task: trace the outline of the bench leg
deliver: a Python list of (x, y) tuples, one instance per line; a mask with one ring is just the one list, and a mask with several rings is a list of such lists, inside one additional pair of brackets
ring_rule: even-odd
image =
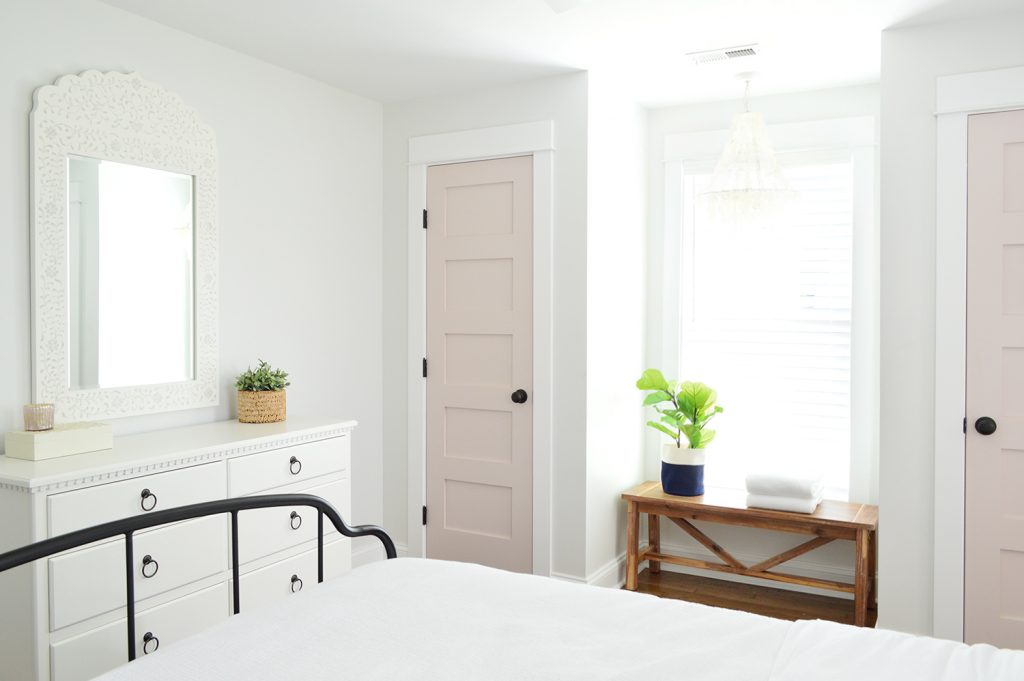
[(855, 626), (865, 626), (867, 619), (867, 608), (869, 596), (869, 577), (870, 531), (862, 529), (857, 531), (856, 540), (855, 565), (854, 622)]
[[(649, 550), (656, 553), (660, 553), (660, 516), (653, 513), (648, 513), (648, 538)], [(661, 561), (650, 560), (648, 561), (650, 573), (655, 574), (660, 573), (660, 569)]]
[(635, 591), (638, 587), (638, 564), (639, 542), (639, 514), (636, 501), (627, 501), (627, 560), (625, 589)]

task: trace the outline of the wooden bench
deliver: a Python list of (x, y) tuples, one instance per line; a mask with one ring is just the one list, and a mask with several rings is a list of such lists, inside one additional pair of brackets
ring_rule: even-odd
[[(708, 488), (702, 497), (684, 497), (665, 494), (659, 482), (647, 481), (623, 493), (622, 497), (627, 503), (627, 550), (626, 589), (636, 590), (640, 562), (647, 560), (651, 574), (659, 572), (661, 562), (854, 594), (854, 621), (857, 626), (866, 626), (868, 605), (875, 602), (876, 546), (878, 511), (876, 506), (828, 500), (824, 500), (812, 515), (745, 507), (746, 494), (741, 490)], [(777, 555), (749, 566), (744, 565), (691, 522), (701, 521), (809, 535), (813, 538)], [(855, 542), (855, 578), (852, 584), (771, 571), (779, 565), (837, 539)], [(719, 559), (720, 563), (667, 554), (661, 552), (660, 517), (665, 517), (699, 542)], [(648, 546), (641, 551), (639, 543), (641, 513), (648, 514)]]

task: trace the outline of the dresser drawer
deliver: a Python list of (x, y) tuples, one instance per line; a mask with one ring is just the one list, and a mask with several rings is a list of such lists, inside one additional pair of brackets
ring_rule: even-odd
[(216, 462), (87, 488), (48, 496), (48, 516), (50, 537), (110, 521), (137, 515), (153, 510), (161, 510), (183, 505), (224, 498), (227, 486), (224, 462)]
[[(148, 647), (152, 654), (160, 654), (154, 648), (154, 643), (145, 644), (145, 636), (149, 632), (159, 640), (159, 648), (163, 649), (180, 639), (209, 627), (227, 618), (229, 614), (229, 592), (225, 583), (194, 593), (161, 606), (137, 613), (136, 618), (136, 657), (145, 656), (144, 647)], [(51, 681), (86, 681), (127, 662), (127, 633), (126, 620), (122, 619), (116, 622), (71, 638), (50, 645)]]
[[(138, 534), (134, 537), (133, 556), (135, 567), (135, 593), (137, 602), (227, 570), (228, 539), (227, 520), (224, 516), (210, 516)], [(118, 539), (50, 559), (50, 631), (126, 606), (126, 583), (124, 569), (124, 539)]]
[[(239, 559), (241, 564), (317, 539), (317, 510), (307, 506), (290, 507), (281, 507), (244, 511), (239, 514)], [(311, 488), (297, 490), (292, 487), (271, 490), (272, 493), (304, 493), (322, 497), (332, 505), (346, 518), (350, 507), (350, 483), (348, 477)], [(325, 516), (324, 523), (325, 540), (338, 535), (332, 523)]]
[(229, 496), (243, 496), (270, 489), (299, 482), (330, 473), (349, 469), (350, 438), (347, 435), (237, 458), (228, 461)]
[[(315, 549), (245, 574), (241, 575), (240, 588), (241, 612), (245, 613), (277, 601), (301, 590), (315, 587), (317, 583), (317, 553)], [(324, 574), (325, 580), (347, 572), (351, 567), (351, 544), (349, 539), (340, 538), (324, 545)]]

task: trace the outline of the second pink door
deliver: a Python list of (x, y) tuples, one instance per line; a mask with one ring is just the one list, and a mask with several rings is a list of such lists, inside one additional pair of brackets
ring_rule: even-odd
[(965, 606), (965, 640), (970, 643), (987, 643), (1006, 648), (1024, 648), (1024, 110), (969, 116), (968, 172), (966, 465)]
[(426, 552), (428, 557), (478, 563), (520, 572), (532, 572), (532, 335), (532, 245), (533, 211), (532, 156), (433, 166), (427, 173), (427, 280), (426, 493), (427, 503)]

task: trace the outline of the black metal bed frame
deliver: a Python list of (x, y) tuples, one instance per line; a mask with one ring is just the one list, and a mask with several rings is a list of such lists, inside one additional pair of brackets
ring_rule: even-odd
[(100, 540), (121, 536), (125, 538), (125, 555), (127, 616), (128, 661), (136, 659), (135, 624), (135, 567), (133, 553), (133, 536), (136, 531), (176, 522), (225, 513), (231, 514), (231, 550), (234, 614), (240, 613), (240, 594), (238, 532), (238, 511), (287, 506), (307, 506), (317, 509), (317, 549), (318, 583), (323, 581), (323, 551), (324, 515), (328, 518), (340, 534), (347, 537), (375, 536), (383, 544), (388, 560), (397, 556), (393, 541), (382, 528), (370, 525), (352, 527), (346, 524), (335, 508), (323, 498), (306, 494), (278, 494), (225, 499), (199, 503), (157, 511), (105, 523), (47, 539), (0, 554), (0, 573), (70, 549), (77, 548)]

